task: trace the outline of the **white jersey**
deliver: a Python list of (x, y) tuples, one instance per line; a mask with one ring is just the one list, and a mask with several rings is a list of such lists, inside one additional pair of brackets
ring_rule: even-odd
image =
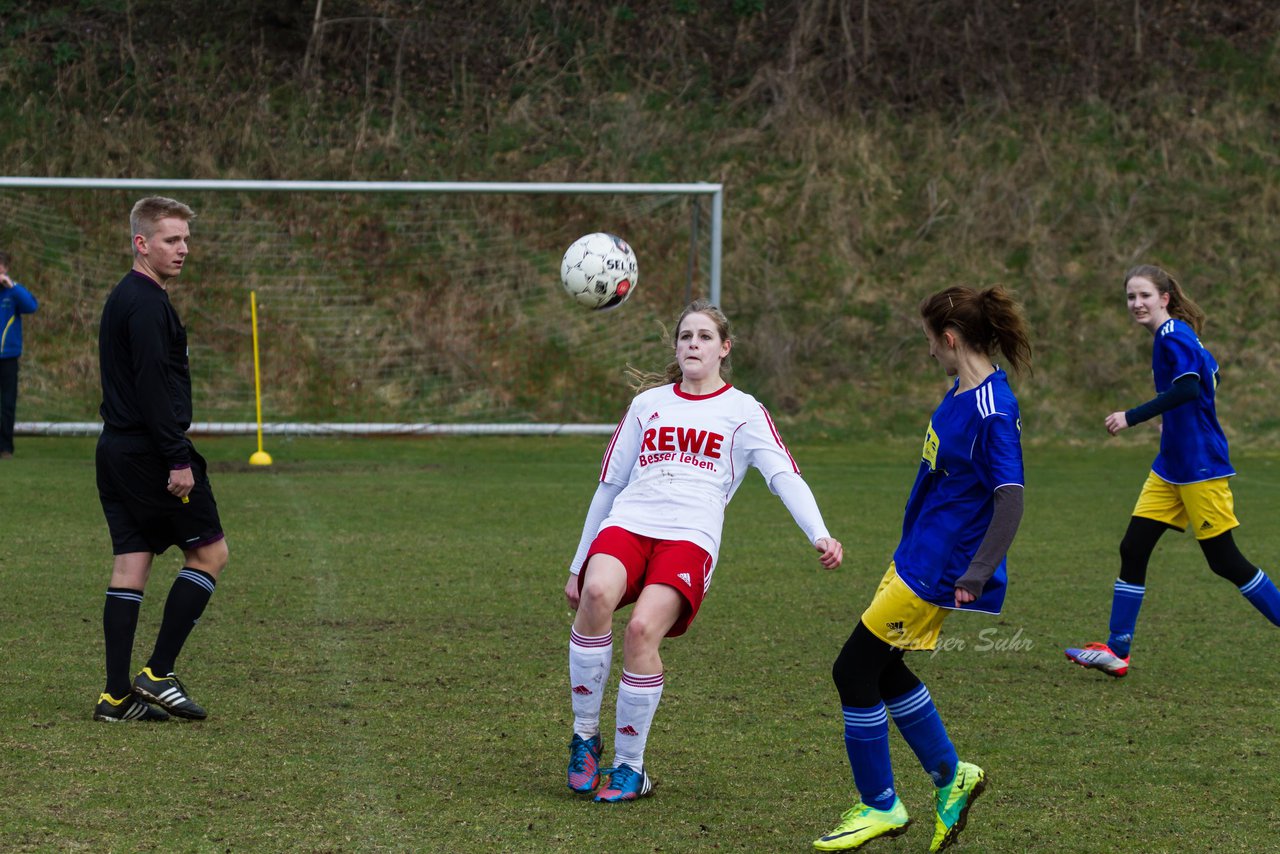
[(720, 546), (725, 508), (742, 482), (750, 465), (759, 469), (769, 483), (779, 473), (799, 474), (799, 469), (781, 439), (765, 407), (752, 396), (728, 385), (709, 395), (697, 396), (682, 392), (675, 383), (638, 393), (618, 426), (604, 454), (600, 482), (622, 487), (600, 529), (614, 525), (643, 536), (692, 542), (707, 551), (715, 564)]

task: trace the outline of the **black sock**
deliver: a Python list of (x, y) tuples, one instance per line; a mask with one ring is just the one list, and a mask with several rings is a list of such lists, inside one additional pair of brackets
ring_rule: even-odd
[(162, 622), (157, 638), (155, 648), (147, 664), (155, 676), (162, 677), (173, 672), (176, 660), (191, 631), (202, 614), (216, 586), (216, 580), (208, 573), (185, 566), (177, 575), (166, 600)]
[(131, 654), (143, 595), (143, 591), (134, 589), (109, 587), (106, 593), (103, 616), (106, 668), (106, 682), (104, 691), (116, 699), (123, 699), (132, 692)]

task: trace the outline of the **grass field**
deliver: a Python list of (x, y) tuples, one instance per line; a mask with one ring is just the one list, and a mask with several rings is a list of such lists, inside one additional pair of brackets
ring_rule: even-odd
[[(211, 718), (203, 723), (106, 726), (89, 718), (102, 679), (101, 614), (110, 550), (93, 488), (92, 439), (20, 439), (16, 459), (0, 464), (0, 649), (7, 679), (0, 700), (0, 849), (8, 851), (479, 851), (582, 852), (804, 851), (855, 799), (842, 743), (840, 709), (828, 669), (890, 558), (917, 451), (913, 444), (793, 446), (847, 560), (837, 573), (823, 573), (786, 511), (753, 473), (730, 508), (717, 582), (692, 631), (664, 647), (667, 685), (646, 756), (659, 786), (653, 798), (608, 808), (574, 798), (563, 787), (569, 713), (565, 666), (569, 615), (561, 590), (597, 470), (602, 438), (269, 441), (274, 467), (250, 471), (248, 439), (204, 439), (233, 560), (178, 666)], [(1011, 586), (1003, 617), (955, 616), (945, 627), (946, 650), (908, 658), (933, 693), (962, 756), (987, 768), (991, 782), (956, 850), (977, 852), (1254, 851), (1274, 846), (1277, 749), (1275, 629), (1206, 569), (1190, 536), (1167, 537), (1156, 553), (1129, 679), (1110, 680), (1066, 663), (1062, 646), (1104, 638), (1118, 543), (1154, 445), (1100, 441), (1087, 447), (1030, 447), (1027, 514), (1011, 557)], [(1280, 535), (1268, 522), (1277, 509), (1280, 456), (1238, 452), (1235, 488), (1244, 554), (1265, 567), (1276, 567)], [(930, 784), (894, 730), (891, 738), (900, 791), (916, 823), (905, 836), (871, 846), (881, 852), (926, 852), (931, 833)], [(159, 558), (143, 609), (135, 660), (146, 658), (178, 556)], [(620, 663), (604, 708), (610, 721)]]

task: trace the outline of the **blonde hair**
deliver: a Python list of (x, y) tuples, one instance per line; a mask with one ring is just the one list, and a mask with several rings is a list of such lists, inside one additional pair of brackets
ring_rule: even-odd
[(1186, 294), (1173, 276), (1163, 269), (1154, 265), (1138, 265), (1129, 269), (1124, 276), (1123, 284), (1126, 289), (1132, 278), (1141, 277), (1152, 282), (1161, 294), (1167, 294), (1169, 298), (1167, 309), (1170, 316), (1182, 320), (1190, 325), (1195, 333), (1199, 334), (1207, 318), (1205, 312)]
[[(661, 372), (643, 371), (628, 365), (626, 371), (630, 387), (637, 393), (653, 388), (682, 381), (683, 373), (677, 360), (673, 358)], [(713, 322), (722, 341), (731, 340), (730, 325), (728, 319), (720, 309), (705, 299), (698, 299), (687, 305), (680, 315), (671, 336), (673, 348), (677, 342), (681, 326), (686, 318), (691, 314), (698, 313), (708, 316)], [(727, 381), (731, 372), (728, 357), (720, 363), (720, 377)]]
[(999, 350), (1019, 374), (1030, 370), (1032, 351), (1028, 326), (1021, 307), (1004, 287), (997, 285), (983, 290), (965, 286), (952, 286), (922, 300), (919, 309), (921, 317), (935, 336), (940, 336), (948, 328), (954, 329), (969, 345), (992, 357)]
[[(138, 235), (148, 238), (152, 237), (160, 220), (168, 218), (177, 218), (188, 222), (195, 218), (196, 214), (189, 206), (168, 197), (153, 196), (141, 199), (135, 203), (130, 214), (131, 237)], [(137, 250), (135, 245), (134, 250), (136, 255)]]

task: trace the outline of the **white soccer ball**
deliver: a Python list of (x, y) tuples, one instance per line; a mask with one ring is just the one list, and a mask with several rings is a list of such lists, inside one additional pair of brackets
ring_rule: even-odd
[(593, 310), (601, 311), (616, 308), (626, 301), (634, 291), (638, 280), (638, 264), (634, 253), (626, 241), (613, 234), (599, 232), (582, 236), (573, 243), (564, 254), (561, 267), (561, 279), (566, 292), (577, 302)]

